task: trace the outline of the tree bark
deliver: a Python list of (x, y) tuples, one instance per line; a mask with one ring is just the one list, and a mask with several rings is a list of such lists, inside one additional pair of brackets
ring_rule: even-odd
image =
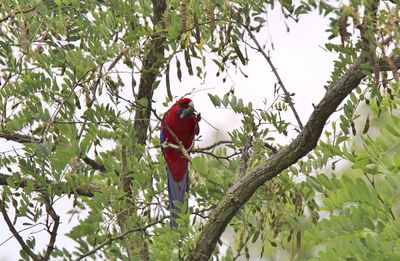
[[(156, 79), (159, 75), (159, 73), (165, 59), (164, 54), (164, 48), (165, 38), (159, 34), (155, 33), (145, 48), (146, 52), (144, 57), (141, 75), (137, 97), (137, 101), (139, 105), (136, 110), (134, 121), (135, 134), (139, 144), (144, 145), (147, 140), (147, 132), (149, 125), (149, 121), (151, 113), (153, 92), (154, 90)], [(152, 0), (153, 6), (153, 21), (155, 25), (163, 27), (163, 15), (166, 9), (166, 0)]]
[[(147, 132), (149, 125), (151, 113), (153, 92), (155, 87), (156, 80), (163, 65), (165, 60), (164, 53), (165, 38), (157, 32), (157, 27), (163, 27), (163, 18), (166, 8), (166, 0), (152, 0), (153, 6), (153, 15), (154, 33), (148, 43), (146, 44), (142, 67), (138, 93), (137, 94), (135, 104), (137, 105), (134, 120), (134, 131), (133, 135), (136, 137), (138, 145), (145, 145), (147, 141)], [(127, 248), (128, 256), (129, 260), (139, 259), (142, 260), (149, 260), (149, 252), (147, 243), (145, 239), (145, 233), (143, 232), (139, 235), (130, 234), (126, 236), (124, 240)], [(136, 213), (136, 207), (129, 201), (125, 201), (129, 206), (121, 211), (118, 217), (118, 223), (123, 233), (130, 230), (129, 222), (129, 218)], [(131, 191), (131, 185), (134, 177), (125, 171), (125, 166), (122, 166), (123, 171), (120, 176), (121, 186), (126, 194), (127, 198), (131, 198), (135, 196), (133, 191)], [(132, 150), (121, 143), (121, 152), (122, 164), (127, 161), (125, 159), (134, 153), (128, 153)], [(136, 156), (140, 157), (143, 151), (135, 152)], [(140, 227), (140, 224), (135, 225)]]

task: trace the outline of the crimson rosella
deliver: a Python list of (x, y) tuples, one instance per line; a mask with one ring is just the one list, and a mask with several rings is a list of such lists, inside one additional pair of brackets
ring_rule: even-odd
[[(182, 98), (173, 105), (165, 114), (161, 123), (160, 141), (162, 145), (166, 141), (173, 144), (178, 145), (175, 139), (171, 133), (172, 132), (181, 143), (187, 151), (190, 149), (194, 142), (194, 137), (199, 134), (199, 128), (200, 114), (196, 114), (192, 100), (188, 98)], [(188, 163), (189, 161), (180, 150), (166, 146), (163, 150), (163, 154), (165, 159), (168, 178), (169, 209), (170, 211), (171, 227), (176, 228), (177, 226), (175, 221), (177, 214), (182, 210), (176, 204), (176, 202), (184, 203), (185, 195), (188, 191)]]

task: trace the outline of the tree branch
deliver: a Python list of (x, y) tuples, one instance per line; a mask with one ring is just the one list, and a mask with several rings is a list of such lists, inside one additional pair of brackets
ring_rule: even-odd
[(15, 237), (24, 251), (34, 260), (41, 260), (41, 258), (37, 255), (28, 247), (23, 239), (15, 228), (7, 213), (7, 210), (5, 209), (4, 202), (1, 198), (0, 200), (0, 210), (6, 223), (14, 237)]
[[(147, 106), (141, 106), (137, 108), (134, 120), (135, 135), (137, 138), (139, 144), (145, 144), (147, 140), (147, 132), (151, 113), (153, 92), (155, 86), (154, 85), (161, 69), (163, 65), (164, 57), (164, 47), (165, 37), (156, 32), (145, 46), (143, 63), (138, 92), (136, 102), (141, 105), (145, 104)], [(164, 26), (162, 18), (163, 20), (164, 13), (166, 9), (166, 0), (152, 0), (153, 6), (153, 23), (162, 27)]]
[(51, 200), (46, 200), (46, 208), (48, 213), (54, 221), (52, 230), (49, 229), (50, 237), (49, 243), (46, 250), (43, 260), (49, 260), (51, 254), (54, 249), (54, 245), (57, 237), (57, 234), (58, 228), (60, 224), (60, 218), (55, 211), (53, 207), (52, 202), (49, 201)]
[(21, 14), (25, 14), (35, 10), (36, 8), (36, 6), (34, 6), (26, 10), (23, 10), (17, 11), (8, 15), (3, 18), (0, 19), (0, 23), (7, 21), (7, 20), (16, 15)]
[[(24, 144), (25, 143), (42, 143), (43, 141), (42, 139), (36, 138), (35, 137), (24, 134), (16, 133), (1, 133), (0, 131), (0, 138), (3, 138), (7, 140), (16, 142)], [(92, 167), (92, 168), (101, 172), (105, 172), (106, 171), (105, 166), (99, 163), (85, 155), (81, 157), (84, 162), (88, 165)], [(55, 144), (53, 148), (54, 150), (55, 148)]]
[[(179, 145), (171, 143), (167, 141), (164, 142), (161, 146), (163, 149), (170, 148), (180, 151), (186, 159), (190, 162), (192, 161), (192, 158), (189, 153), (184, 147), (178, 139), (179, 143)], [(169, 130), (169, 131), (172, 135), (172, 131)], [(167, 124), (166, 127), (168, 127)]]
[(207, 150), (211, 150), (220, 145), (225, 144), (231, 144), (232, 142), (233, 141), (226, 140), (222, 140), (220, 141), (214, 143), (214, 144), (204, 147), (201, 148), (201, 147), (194, 148), (190, 149), (189, 153), (190, 152), (195, 153), (199, 153), (203, 152)]
[[(101, 186), (93, 183), (88, 183), (88, 184), (80, 186), (81, 187), (75, 187), (69, 191), (63, 193), (70, 194), (76, 194), (81, 196), (92, 197), (94, 196), (94, 193), (102, 191), (101, 190)], [(20, 182), (15, 184), (17, 188), (23, 188), (27, 186), (29, 181), (31, 181), (34, 183), (35, 191), (43, 191), (44, 189), (39, 182), (33, 180), (23, 179)], [(0, 173), (0, 186), (9, 186), (9, 182), (14, 183), (14, 182), (11, 175)], [(57, 182), (49, 180), (46, 182), (52, 186), (54, 190), (59, 190), (63, 187), (67, 186), (69, 185), (63, 182)]]
[(254, 35), (250, 29), (246, 26), (244, 26), (245, 30), (247, 31), (249, 35), (257, 46), (258, 51), (260, 52), (267, 61), (273, 72), (275, 76), (285, 95), (285, 100), (288, 104), (292, 111), (295, 117), (301, 131), (304, 128), (300, 118), (294, 106), (293, 100), (290, 94), (287, 90), (279, 74), (278, 73), (276, 68), (272, 62), (271, 58), (267, 55)]
[(21, 143), (39, 143), (42, 141), (39, 139), (28, 135), (16, 133), (7, 133), (1, 132), (0, 134), (0, 138), (3, 138), (7, 140), (16, 142)]
[[(212, 253), (218, 240), (230, 221), (244, 203), (245, 204), (256, 190), (267, 181), (278, 175), (282, 171), (295, 163), (309, 152), (316, 146), (326, 122), (330, 116), (353, 89), (355, 89), (366, 75), (362, 71), (361, 64), (367, 60), (363, 53), (348, 70), (343, 75), (340, 80), (330, 87), (321, 101), (315, 108), (303, 130), (299, 134), (289, 145), (279, 150), (279, 151), (257, 167), (251, 170), (231, 188), (220, 202), (202, 231), (193, 249), (186, 260), (208, 260)], [(397, 68), (400, 68), (400, 56), (393, 59)], [(388, 67), (382, 65), (381, 70)]]
[[(153, 92), (156, 87), (156, 80), (160, 73), (165, 61), (164, 50), (165, 38), (158, 30), (159, 27), (164, 28), (164, 14), (167, 8), (167, 4), (166, 0), (152, 0), (152, 6), (153, 12), (152, 23), (154, 26), (154, 32), (146, 43), (143, 52), (141, 74), (138, 91), (135, 102), (136, 104), (141, 105), (136, 108), (133, 125), (134, 132), (133, 133), (139, 145), (145, 145), (147, 141), (147, 131), (149, 127), (150, 117), (151, 113)], [(128, 259), (149, 260), (149, 251), (143, 232), (140, 237), (134, 238), (129, 237), (125, 242), (128, 254)], [(123, 172), (120, 177), (122, 187), (127, 195), (137, 196), (131, 192), (131, 184), (133, 179), (133, 175), (127, 175)], [(122, 231), (126, 230), (129, 218), (136, 209), (134, 205), (128, 209), (125, 216), (117, 221)], [(139, 150), (135, 155), (139, 157), (143, 152)], [(140, 252), (138, 259), (135, 253)]]
[(88, 165), (90, 166), (95, 170), (97, 170), (103, 173), (107, 171), (106, 170), (105, 166), (88, 157), (86, 154), (85, 156), (81, 157), (84, 162)]

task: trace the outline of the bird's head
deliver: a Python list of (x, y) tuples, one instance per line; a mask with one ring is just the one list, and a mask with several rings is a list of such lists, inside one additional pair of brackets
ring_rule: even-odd
[(178, 115), (180, 119), (184, 119), (189, 118), (194, 115), (195, 111), (194, 105), (192, 100), (189, 98), (181, 98), (177, 103), (179, 107), (178, 111)]

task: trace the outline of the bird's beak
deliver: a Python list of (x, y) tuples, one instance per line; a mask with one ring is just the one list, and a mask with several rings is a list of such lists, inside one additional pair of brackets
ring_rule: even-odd
[(183, 110), (180, 116), (180, 119), (183, 119), (193, 114), (194, 112), (195, 111), (193, 102), (191, 102), (189, 103), (187, 108)]

